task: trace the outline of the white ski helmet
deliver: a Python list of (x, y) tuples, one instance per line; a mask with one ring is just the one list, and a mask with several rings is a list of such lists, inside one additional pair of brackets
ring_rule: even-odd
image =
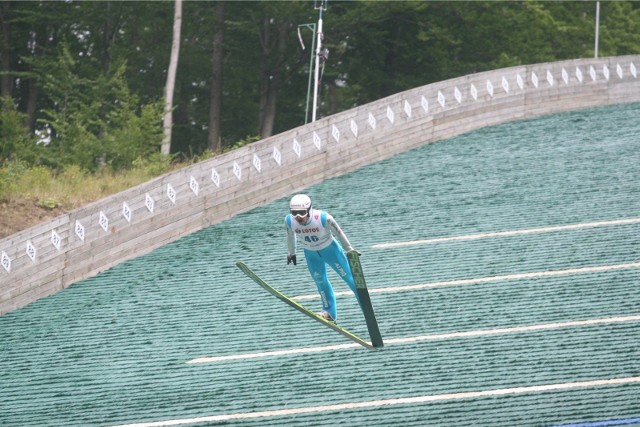
[(306, 214), (309, 214), (312, 206), (311, 199), (307, 195), (303, 194), (297, 194), (291, 199), (290, 204), (290, 212), (295, 215), (300, 213), (302, 211), (306, 211)]

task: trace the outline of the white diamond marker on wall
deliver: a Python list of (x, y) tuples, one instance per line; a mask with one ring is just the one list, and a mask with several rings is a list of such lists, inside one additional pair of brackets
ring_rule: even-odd
[(339, 142), (340, 138), (340, 132), (338, 128), (334, 125), (332, 125), (332, 136), (336, 142)]
[(167, 184), (167, 187), (166, 194), (170, 201), (175, 205), (177, 196), (177, 194), (173, 187), (172, 188), (171, 184)]
[(623, 71), (621, 66), (619, 65), (621, 64), (617, 64), (616, 68), (616, 72), (619, 78), (622, 79), (623, 77)]
[(27, 242), (26, 249), (26, 253), (30, 259), (34, 262), (36, 261), (37, 255), (37, 251), (35, 247), (29, 239)]
[(531, 76), (531, 80), (534, 85), (535, 88), (538, 88), (538, 78), (534, 71), (533, 73), (532, 71)]
[(596, 81), (597, 77), (596, 72), (593, 66), (590, 66), (589, 73), (592, 79), (592, 81)]
[(259, 172), (261, 172), (261, 161), (258, 155), (254, 153), (253, 159), (252, 163), (255, 169)]
[(352, 119), (351, 118), (350, 125), (350, 129), (353, 135), (357, 137), (358, 135), (358, 127), (356, 122)]
[(441, 106), (443, 108), (445, 107), (446, 101), (445, 97), (440, 90), (439, 92), (438, 90), (438, 97), (437, 95), (438, 102)]
[(578, 67), (576, 67), (576, 68), (575, 74), (577, 79), (581, 84), (583, 81), (583, 75), (581, 69)]
[(235, 160), (233, 163), (233, 172), (237, 179), (240, 180), (241, 180), (242, 171), (240, 166), (239, 165)]
[(477, 100), (478, 94), (477, 89), (474, 84), (471, 84), (470, 89), (471, 96), (472, 96), (474, 100)]
[(373, 114), (371, 113), (369, 113), (368, 118), (368, 123), (371, 128), (374, 129), (376, 128), (376, 120)]
[(108, 232), (109, 222), (108, 218), (104, 213), (103, 211), (100, 211), (99, 220), (99, 224), (104, 231), (107, 232)]
[(3, 250), (1, 258), (1, 263), (5, 270), (9, 273), (11, 269), (11, 260), (9, 256)]
[(546, 75), (547, 82), (548, 82), (550, 86), (554, 86), (554, 78), (552, 74), (548, 69)]
[(127, 203), (125, 202), (123, 202), (122, 213), (123, 217), (130, 223), (131, 221), (132, 213)]
[(637, 78), (637, 71), (635, 65), (632, 63), (630, 63), (630, 71), (634, 78)]
[(145, 205), (147, 208), (149, 212), (153, 213), (155, 204), (154, 199), (147, 193), (145, 197)]
[(510, 89), (509, 84), (506, 78), (503, 75), (501, 82), (502, 87), (505, 92), (506, 93), (508, 94)]
[(568, 84), (569, 82), (569, 76), (565, 68), (563, 66), (562, 71), (562, 78), (565, 84)]
[(394, 123), (395, 116), (392, 109), (388, 106), (387, 109), (387, 117), (390, 122), (390, 123)]
[(62, 249), (61, 248), (61, 239), (57, 232), (54, 230), (52, 230), (51, 242), (54, 247), (58, 250)]
[(220, 187), (220, 176), (218, 172), (217, 172), (215, 168), (212, 168), (211, 177), (212, 182), (217, 186), (215, 187)]
[(606, 80), (609, 80), (610, 78), (610, 73), (609, 68), (605, 65), (603, 65), (603, 74)]
[(517, 84), (520, 90), (523, 90), (524, 88), (524, 83), (523, 78), (519, 75), (521, 74), (517, 74), (516, 80), (517, 82)]
[(456, 88), (455, 86), (454, 91), (454, 97), (459, 104), (462, 102), (462, 96), (460, 91), (457, 86)]
[(321, 139), (317, 133), (315, 131), (313, 134), (313, 142), (316, 147), (320, 152), (321, 150), (321, 143), (322, 143)]
[(299, 142), (294, 137), (293, 144), (293, 150), (298, 157), (301, 157), (301, 146)]
[(428, 100), (423, 96), (421, 96), (421, 106), (426, 114), (427, 112), (428, 114), (429, 107)]
[(272, 157), (276, 162), (279, 166), (281, 166), (282, 156), (281, 157), (281, 152), (275, 147), (274, 146)]
[(404, 111), (407, 116), (407, 117), (411, 117), (412, 111), (411, 105), (410, 105), (408, 101), (405, 100), (404, 105)]
[(85, 237), (85, 229), (83, 225), (77, 220), (76, 219), (75, 228), (75, 233), (80, 240), (84, 241)]
[(487, 91), (492, 98), (494, 94), (494, 89), (493, 85), (490, 80), (487, 80), (486, 87)]
[(199, 184), (195, 177), (191, 176), (190, 177), (190, 182), (189, 184), (190, 188), (195, 195), (197, 196), (199, 192)]

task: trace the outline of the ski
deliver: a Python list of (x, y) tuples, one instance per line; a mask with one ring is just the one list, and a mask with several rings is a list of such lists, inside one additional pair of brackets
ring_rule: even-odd
[(240, 270), (241, 270), (256, 283), (266, 290), (271, 294), (295, 309), (337, 332), (355, 342), (371, 350), (375, 350), (377, 346), (375, 346), (347, 330), (329, 321), (283, 294), (269, 284), (261, 278), (242, 262), (238, 261), (236, 264)]
[(360, 303), (365, 319), (370, 338), (373, 346), (377, 348), (384, 345), (372, 305), (366, 284), (362, 267), (360, 262), (359, 255), (354, 249), (346, 253), (349, 264), (351, 269)]

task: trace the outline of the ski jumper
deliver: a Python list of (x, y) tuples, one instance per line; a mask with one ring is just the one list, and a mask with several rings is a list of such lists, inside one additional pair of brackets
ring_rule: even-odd
[(300, 224), (289, 213), (285, 219), (289, 255), (295, 255), (297, 241), (303, 249), (308, 268), (317, 288), (322, 300), (323, 309), (327, 311), (333, 318), (337, 320), (337, 306), (334, 292), (328, 277), (326, 265), (329, 265), (347, 284), (358, 299), (354, 281), (350, 267), (344, 251), (343, 246), (347, 251), (353, 249), (346, 236), (332, 216), (327, 212), (311, 208), (310, 216), (306, 224)]

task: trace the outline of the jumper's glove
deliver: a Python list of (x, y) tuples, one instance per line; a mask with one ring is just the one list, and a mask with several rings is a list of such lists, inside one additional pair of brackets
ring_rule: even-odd
[(294, 263), (292, 264), (297, 265), (297, 262), (296, 255), (288, 255), (287, 258), (287, 264), (289, 264)]
[(349, 252), (353, 252), (358, 255), (359, 258), (362, 254), (358, 251), (354, 249), (353, 249)]

